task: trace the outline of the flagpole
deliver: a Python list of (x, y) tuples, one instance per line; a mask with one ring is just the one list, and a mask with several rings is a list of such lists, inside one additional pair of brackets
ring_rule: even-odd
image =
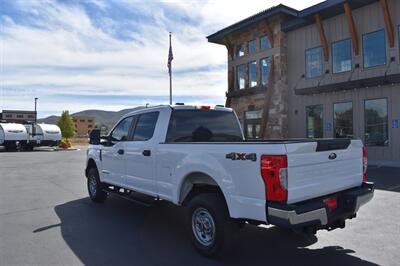
[[(169, 70), (169, 74), (170, 90), (170, 98), (169, 102), (171, 106), (172, 104), (172, 62), (170, 62)], [(171, 45), (171, 32), (170, 31), (169, 36), (170, 50), (172, 46)]]

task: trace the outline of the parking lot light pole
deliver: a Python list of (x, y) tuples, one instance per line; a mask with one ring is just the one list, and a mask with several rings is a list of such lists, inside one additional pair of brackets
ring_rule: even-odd
[(35, 108), (34, 106), (35, 110), (35, 125), (37, 122), (37, 102), (38, 98), (36, 97), (34, 98), (35, 102)]

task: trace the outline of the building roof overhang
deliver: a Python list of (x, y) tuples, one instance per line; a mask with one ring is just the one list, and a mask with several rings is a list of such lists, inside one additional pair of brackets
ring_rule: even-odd
[(284, 14), (288, 16), (288, 19), (282, 23), (282, 31), (286, 32), (290, 31), (315, 23), (315, 14), (319, 14), (322, 19), (327, 19), (344, 13), (344, 3), (348, 2), (350, 6), (353, 10), (370, 4), (380, 0), (327, 0), (320, 3), (300, 11), (289, 7), (282, 4), (272, 7), (220, 30), (217, 32), (206, 37), (210, 43), (224, 44), (224, 37), (230, 34), (262, 20), (280, 14)]
[(298, 16), (296, 18), (288, 20), (282, 23), (282, 30), (285, 32), (291, 31), (315, 23), (315, 19), (314, 15), (319, 14), (321, 17), (321, 19), (327, 19), (344, 13), (344, 3), (348, 2), (352, 10), (371, 4), (379, 0), (327, 0), (298, 12)]
[(238, 22), (218, 31), (217, 32), (206, 37), (208, 40), (210, 42), (218, 44), (224, 44), (224, 38), (225, 36), (242, 29), (252, 24), (279, 14), (284, 14), (294, 18), (298, 16), (298, 10), (289, 7), (282, 4), (275, 6), (260, 12), (256, 14)]

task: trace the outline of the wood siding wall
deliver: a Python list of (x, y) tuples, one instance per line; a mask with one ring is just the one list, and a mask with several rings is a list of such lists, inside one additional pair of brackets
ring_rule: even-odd
[[(289, 137), (306, 137), (306, 124), (305, 107), (309, 105), (323, 104), (324, 110), (324, 137), (333, 137), (333, 104), (339, 102), (353, 101), (354, 137), (364, 140), (364, 101), (368, 99), (381, 98), (388, 98), (389, 147), (368, 147), (369, 158), (374, 159), (400, 160), (400, 129), (391, 129), (391, 119), (400, 119), (400, 84), (329, 93), (299, 96), (295, 94), (295, 90), (320, 85), (332, 84), (340, 82), (345, 82), (349, 79), (351, 72), (332, 74), (331, 50), (333, 42), (345, 39), (351, 38), (348, 25), (348, 21), (344, 13), (338, 16), (322, 21), (326, 36), (329, 44), (330, 54), (329, 62), (324, 62), (324, 70), (329, 69), (330, 73), (310, 80), (301, 76), (305, 74), (305, 49), (321, 46), (319, 35), (315, 24), (311, 25), (289, 32), (287, 36), (288, 40), (289, 103)], [(396, 59), (388, 69), (388, 74), (400, 73), (399, 50), (400, 0), (388, 0), (392, 21), (395, 31), (395, 48), (389, 48), (387, 34), (385, 30), (387, 65), (364, 69), (363, 62), (362, 38), (363, 34), (385, 29), (384, 17), (382, 8), (378, 2), (352, 11), (360, 45), (360, 56), (353, 56), (352, 65), (358, 64), (361, 66), (352, 73), (352, 80), (383, 76), (393, 55)], [(331, 123), (332, 127), (329, 131), (326, 126), (327, 123)]]

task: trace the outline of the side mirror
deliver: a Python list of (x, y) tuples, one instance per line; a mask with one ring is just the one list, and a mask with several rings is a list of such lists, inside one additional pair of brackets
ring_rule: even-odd
[(89, 144), (95, 145), (99, 145), (100, 143), (100, 133), (101, 133), (100, 129), (92, 129), (89, 134)]

